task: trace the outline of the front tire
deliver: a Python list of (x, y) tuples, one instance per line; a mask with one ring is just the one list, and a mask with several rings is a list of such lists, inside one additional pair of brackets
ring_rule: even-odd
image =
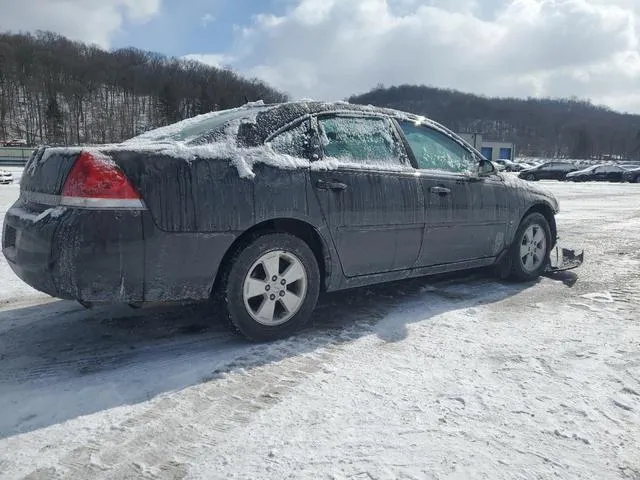
[(549, 225), (547, 220), (542, 214), (536, 213), (532, 213), (523, 219), (517, 231), (510, 250), (511, 278), (517, 281), (531, 281), (539, 277), (544, 271), (548, 265), (552, 239)]
[(228, 318), (228, 323), (232, 330), (250, 340), (259, 341), (267, 341), (287, 337), (303, 327), (309, 320), (317, 302), (320, 286), (320, 271), (314, 253), (304, 241), (292, 235), (281, 233), (273, 233), (258, 237), (237, 252), (223, 280), (220, 293)]
[(536, 181), (536, 179), (535, 175), (531, 174), (528, 174), (524, 176), (524, 179), (528, 181)]

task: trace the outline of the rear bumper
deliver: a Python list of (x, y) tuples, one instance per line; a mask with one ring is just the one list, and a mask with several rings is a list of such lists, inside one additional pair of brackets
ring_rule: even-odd
[(144, 250), (141, 212), (95, 211), (57, 207), (26, 205), (19, 202), (6, 213), (3, 234), (3, 253), (13, 271), (26, 283), (38, 290), (58, 298), (79, 300), (85, 302), (109, 302), (113, 301), (131, 303), (143, 300), (144, 268)]
[(38, 290), (55, 297), (89, 303), (135, 303), (201, 300), (209, 298), (219, 263), (235, 238), (233, 234), (178, 234), (159, 231), (147, 211), (109, 211), (27, 205), (19, 202), (6, 212), (1, 250), (13, 271), (26, 283)]

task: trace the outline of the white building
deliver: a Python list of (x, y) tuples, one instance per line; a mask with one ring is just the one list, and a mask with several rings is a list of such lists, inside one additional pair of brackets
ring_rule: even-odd
[(484, 139), (482, 134), (475, 134), (464, 133), (460, 134), (457, 134), (481, 152), (483, 156), (492, 161), (501, 160), (514, 160), (516, 151), (514, 143), (490, 141)]

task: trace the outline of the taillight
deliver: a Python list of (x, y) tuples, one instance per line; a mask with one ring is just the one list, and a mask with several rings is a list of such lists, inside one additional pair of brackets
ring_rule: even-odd
[(144, 204), (140, 197), (124, 174), (113, 161), (100, 155), (83, 151), (76, 160), (65, 182), (62, 193), (61, 205), (89, 208), (125, 208), (144, 209)]

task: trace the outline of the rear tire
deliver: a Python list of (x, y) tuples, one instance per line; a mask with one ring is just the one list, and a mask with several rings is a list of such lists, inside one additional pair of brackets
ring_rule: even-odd
[(232, 331), (254, 341), (268, 341), (287, 337), (303, 327), (309, 320), (317, 302), (320, 286), (320, 272), (316, 258), (309, 246), (302, 240), (292, 235), (281, 233), (272, 233), (257, 237), (247, 245), (239, 250), (232, 259), (219, 287), (218, 296), (227, 316), (227, 323)]
[(551, 233), (549, 225), (546, 219), (542, 214), (536, 213), (532, 213), (523, 219), (517, 231), (510, 249), (509, 258), (511, 265), (510, 277), (515, 280), (525, 282), (537, 279), (545, 270), (549, 262), (549, 255), (551, 248)]

